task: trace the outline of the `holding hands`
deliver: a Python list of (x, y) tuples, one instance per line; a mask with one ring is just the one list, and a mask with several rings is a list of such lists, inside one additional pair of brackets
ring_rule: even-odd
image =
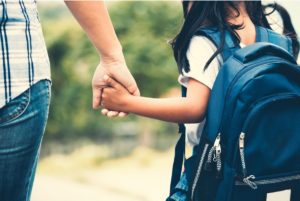
[[(97, 109), (101, 107), (102, 90), (107, 86), (103, 79), (105, 74), (116, 80), (122, 85), (132, 94), (137, 96), (139, 95), (139, 91), (135, 81), (127, 67), (123, 54), (121, 45), (114, 30), (106, 7), (104, 1), (66, 1), (65, 2), (68, 7), (84, 30), (98, 51), (101, 58), (101, 62), (96, 69), (94, 75), (92, 82), (93, 98), (93, 108)], [(118, 110), (114, 111), (110, 111), (103, 108), (102, 113), (110, 117), (119, 116), (125, 116), (127, 113), (118, 112)]]
[[(115, 60), (104, 59), (104, 57), (101, 62), (96, 69), (93, 78), (92, 82), (93, 96), (93, 108), (96, 109), (103, 106), (102, 114), (111, 117), (121, 116), (126, 116), (126, 113), (118, 112), (123, 110), (118, 110), (107, 107), (103, 105), (102, 94), (105, 87), (110, 86), (110, 83), (104, 79), (106, 77), (110, 79), (114, 79), (118, 80), (118, 86), (121, 86), (129, 93), (138, 97), (140, 94), (138, 87), (125, 62), (123, 55), (113, 58), (119, 58)], [(108, 99), (106, 102), (107, 103)]]
[(105, 83), (107, 87), (102, 90), (101, 105), (103, 107), (109, 110), (113, 111), (117, 111), (128, 112), (126, 109), (127, 105), (130, 101), (130, 100), (133, 96), (126, 88), (112, 78), (105, 74), (104, 79)]

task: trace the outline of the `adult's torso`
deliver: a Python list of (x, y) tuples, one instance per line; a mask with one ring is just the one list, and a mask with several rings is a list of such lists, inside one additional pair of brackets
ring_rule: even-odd
[(37, 6), (35, 0), (1, 0), (0, 5), (0, 108), (19, 95), (35, 83), (43, 79), (50, 79), (50, 66), (46, 48), (41, 27), (37, 10)]

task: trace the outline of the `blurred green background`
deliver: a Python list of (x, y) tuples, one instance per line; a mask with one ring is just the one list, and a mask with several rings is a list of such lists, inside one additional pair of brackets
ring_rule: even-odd
[[(132, 115), (122, 119), (109, 119), (100, 115), (100, 111), (91, 109), (91, 79), (95, 68), (99, 61), (99, 57), (87, 37), (73, 18), (62, 2), (40, 2), (39, 10), (49, 54), (53, 81), (50, 114), (42, 151), (42, 157), (53, 153), (60, 152), (68, 153), (80, 146), (90, 143), (102, 145), (110, 144), (112, 157), (128, 154), (135, 146), (143, 145), (162, 150), (168, 149), (174, 142), (176, 135), (176, 125), (142, 118)], [(123, 46), (124, 52), (129, 68), (136, 80), (143, 96), (157, 97), (175, 95), (179, 95), (179, 86), (177, 82), (177, 70), (168, 41), (174, 37), (182, 23), (181, 6), (179, 2), (113, 2), (108, 4), (112, 20), (119, 38)], [(290, 10), (294, 10), (297, 2), (285, 2), (280, 2)], [(300, 24), (298, 17), (293, 17), (294, 25)], [(292, 16), (297, 12), (290, 11)], [(299, 26), (295, 26), (299, 33)]]
[[(117, 200), (128, 201), (152, 201), (163, 200), (167, 196), (173, 156), (173, 148), (177, 138), (177, 125), (131, 115), (122, 119), (109, 119), (101, 115), (99, 110), (92, 110), (91, 80), (94, 70), (99, 62), (99, 58), (95, 50), (82, 30), (62, 2), (40, 1), (39, 6), (39, 12), (51, 63), (52, 79), (52, 98), (49, 119), (41, 151), (41, 157), (32, 196), (32, 201), (113, 201)], [(152, 2), (148, 1), (138, 2), (121, 1), (119, 2), (108, 2), (109, 11), (115, 28), (123, 47), (128, 66), (136, 80), (143, 96), (160, 97), (179, 96), (180, 90), (177, 80), (178, 73), (168, 41), (174, 37), (183, 22), (180, 1), (162, 2)], [(280, 1), (290, 12), (296, 28), (299, 32), (300, 19), (297, 15), (298, 2)]]
[[(172, 149), (178, 136), (177, 131), (177, 125), (130, 115), (125, 118), (108, 119), (100, 114), (100, 110), (93, 110), (91, 106), (92, 101), (91, 84), (93, 73), (99, 61), (99, 57), (87, 37), (62, 2), (39, 2), (39, 11), (51, 64), (52, 80), (52, 99), (47, 127), (41, 151), (41, 156), (32, 197), (32, 201), (73, 201), (86, 200), (90, 201), (99, 200), (112, 201), (116, 200), (131, 201), (163, 200), (167, 196), (173, 156)], [(128, 66), (136, 80), (143, 96), (159, 97), (174, 96), (180, 95), (180, 89), (177, 80), (178, 73), (168, 41), (174, 37), (182, 22), (181, 2), (109, 2), (108, 7), (115, 29), (123, 47)]]
[[(98, 55), (86, 36), (63, 5), (58, 3), (44, 4), (40, 6), (40, 14), (51, 63), (53, 84), (52, 91), (52, 99), (49, 119), (42, 151), (42, 157), (58, 151), (69, 152), (87, 143), (95, 143), (101, 145), (110, 145), (112, 157), (129, 153), (136, 145), (144, 145), (159, 149), (168, 149), (176, 135), (176, 125), (153, 121), (131, 115), (122, 119), (109, 119), (100, 115), (100, 111), (91, 110), (91, 79), (95, 68), (99, 61)], [(127, 63), (138, 84), (143, 96), (159, 97), (171, 93), (173, 88), (178, 88), (177, 81), (178, 75), (170, 46), (168, 42), (175, 34), (181, 24), (181, 11), (178, 3), (152, 2), (137, 2), (131, 3), (127, 2), (109, 3), (111, 17), (123, 47)]]

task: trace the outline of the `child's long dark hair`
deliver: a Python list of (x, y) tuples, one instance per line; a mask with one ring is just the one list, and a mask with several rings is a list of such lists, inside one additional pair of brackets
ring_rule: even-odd
[[(243, 28), (243, 24), (237, 25), (232, 24), (227, 21), (229, 13), (227, 11), (228, 8), (232, 8), (236, 12), (238, 17), (240, 14), (236, 2), (232, 1), (194, 1), (189, 11), (188, 12), (189, 1), (182, 1), (185, 21), (178, 35), (173, 40), (171, 44), (173, 48), (174, 55), (180, 74), (184, 69), (187, 73), (189, 70), (189, 65), (186, 57), (186, 53), (191, 39), (199, 28), (206, 26), (216, 26), (221, 33), (221, 44), (211, 58), (209, 58), (204, 69), (206, 69), (213, 59), (223, 50), (225, 37), (224, 31), (227, 30), (239, 40), (236, 30)], [(299, 50), (299, 45), (296, 32), (291, 22), (288, 12), (281, 6), (275, 4), (264, 6), (262, 5), (261, 1), (245, 1), (245, 6), (248, 14), (252, 21), (255, 25), (265, 27), (271, 29), (270, 25), (265, 17), (271, 13), (265, 13), (266, 7), (271, 7), (279, 13), (283, 20), (283, 33), (291, 38), (293, 42), (293, 46), (294, 56), (297, 57)]]

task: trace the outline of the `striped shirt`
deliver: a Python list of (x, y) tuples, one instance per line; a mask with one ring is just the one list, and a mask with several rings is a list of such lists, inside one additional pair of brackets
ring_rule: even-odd
[(47, 52), (39, 19), (35, 0), (1, 0), (0, 9), (0, 108), (1, 108), (13, 99), (25, 91), (32, 85), (40, 80), (45, 79), (50, 80), (50, 66)]

